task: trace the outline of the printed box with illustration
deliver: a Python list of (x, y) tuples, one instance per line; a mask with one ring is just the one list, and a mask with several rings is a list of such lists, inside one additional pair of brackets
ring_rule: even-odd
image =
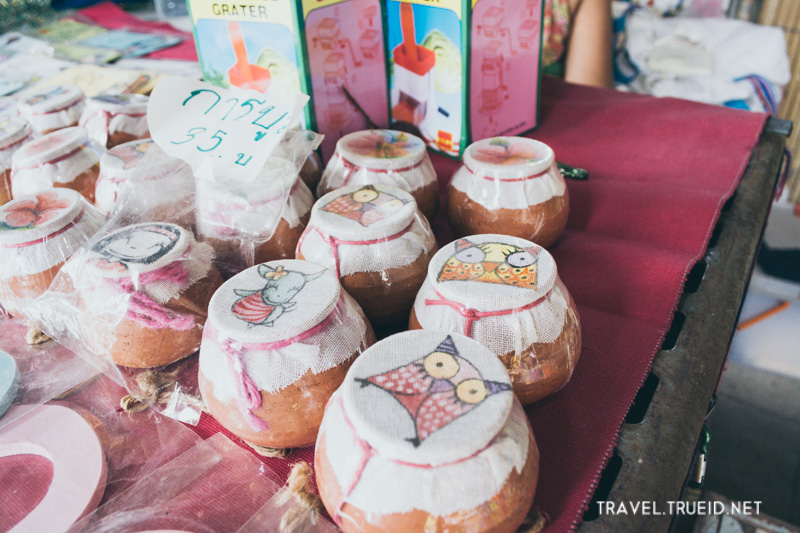
[(381, 126), (388, 126), (387, 78), (385, 61), (383, 12), (381, 0), (264, 0), (247, 4), (208, 0), (188, 0), (195, 31), (195, 41), (206, 81), (222, 86), (234, 85), (266, 92), (277, 101), (292, 97), (295, 91), (303, 91), (313, 98), (306, 110), (304, 125), (326, 135), (322, 147), (324, 157), (332, 155), (337, 139), (348, 133), (368, 128), (367, 121), (348, 99), (345, 89), (375, 123)]
[(417, 128), (430, 147), (450, 155), (459, 156), (471, 141), (498, 135), (516, 135), (532, 129), (537, 125), (538, 98), (543, 0), (508, 2), (501, 0), (440, 0), (434, 3), (426, 0), (387, 0), (387, 31), (391, 78), (391, 118), (393, 122), (409, 123)]

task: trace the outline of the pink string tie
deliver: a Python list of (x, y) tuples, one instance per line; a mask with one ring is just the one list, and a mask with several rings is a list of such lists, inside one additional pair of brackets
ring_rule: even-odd
[[(337, 400), (342, 411), (344, 421), (353, 434), (354, 442), (360, 450), (362, 454), (360, 458), (359, 463), (353, 478), (343, 492), (339, 501), (337, 504), (332, 517), (335, 523), (341, 527), (341, 511), (346, 503), (346, 499), (350, 496), (360, 480), (367, 465), (370, 459), (380, 455), (367, 441), (360, 438), (352, 422), (344, 410), (343, 401), (340, 396)], [(428, 469), (445, 467), (461, 463), (469, 460), (477, 456), (482, 453), (493, 445), (497, 439), (498, 434), (491, 439), (487, 445), (470, 455), (460, 459), (435, 466), (426, 464), (411, 463), (395, 459), (387, 458), (387, 460), (400, 465), (415, 468)]]
[[(195, 327), (194, 315), (178, 314), (164, 307), (156, 302), (146, 294), (137, 289), (133, 279), (128, 276), (114, 280), (108, 279), (111, 284), (130, 296), (126, 317), (150, 329), (163, 329), (167, 328), (186, 331)], [(189, 277), (189, 270), (180, 259), (164, 267), (141, 275), (138, 280), (139, 289), (151, 283), (162, 281), (169, 281), (181, 286), (186, 284)], [(184, 257), (188, 254), (188, 250)]]
[(549, 295), (549, 291), (544, 295), (535, 301), (522, 307), (496, 311), (480, 311), (466, 306), (456, 301), (448, 299), (440, 294), (437, 290), (434, 291), (439, 299), (425, 299), (425, 306), (440, 305), (445, 305), (453, 309), (465, 318), (465, 322), (464, 335), (472, 337), (472, 327), (474, 323), (482, 318), (487, 317), (505, 316), (528, 310), (541, 304)]
[(222, 338), (218, 331), (211, 324), (207, 324), (204, 336), (208, 335), (211, 339), (215, 339), (217, 343), (227, 356), (231, 371), (234, 376), (237, 390), (237, 407), (247, 423), (254, 431), (263, 431), (269, 426), (265, 421), (254, 414), (253, 410), (259, 408), (262, 404), (262, 397), (258, 387), (247, 372), (244, 358), (246, 350), (261, 351), (278, 350), (304, 340), (321, 332), (340, 312), (343, 301), (341, 297), (332, 312), (316, 326), (291, 338), (267, 343), (252, 343), (244, 344), (236, 342), (228, 338)]
[(358, 241), (338, 239), (325, 233), (315, 226), (308, 226), (301, 236), (296, 247), (296, 252), (300, 251), (307, 235), (312, 231), (317, 232), (320, 236), (331, 248), (334, 264), (334, 268), (337, 278), (341, 278), (339, 256), (338, 249), (340, 245), (354, 245), (358, 246), (376, 244), (387, 242), (397, 239), (409, 232), (414, 223), (414, 220), (408, 226), (399, 232), (384, 238)]
[(412, 165), (396, 169), (377, 169), (358, 166), (346, 159), (340, 154), (337, 152), (335, 155), (337, 156), (347, 171), (346, 172), (341, 186), (346, 186), (354, 173), (359, 170), (367, 170), (365, 171), (381, 174), (386, 174), (406, 172), (414, 169), (420, 166), (424, 163), (424, 158), (418, 162)]

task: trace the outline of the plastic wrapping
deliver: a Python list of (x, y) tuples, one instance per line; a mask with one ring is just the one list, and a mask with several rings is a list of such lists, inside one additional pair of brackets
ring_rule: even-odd
[[(28, 328), (21, 320), (0, 316), (0, 357), (6, 360), (0, 363), (0, 421), (0, 432), (2, 427), (49, 400), (59, 397), (76, 387), (92, 379), (98, 374), (97, 370), (75, 354), (59, 344), (52, 342), (36, 345), (30, 345), (25, 342), (25, 335)], [(9, 383), (9, 389), (3, 389), (3, 383)]]
[(67, 262), (51, 285), (50, 289), (26, 307), (26, 315), (52, 338), (65, 345), (125, 385), (138, 400), (147, 404), (163, 403), (164, 412), (183, 421), (196, 423), (199, 417), (199, 402), (190, 395), (196, 375), (196, 360), (163, 368), (192, 355), (199, 347), (209, 299), (222, 280), (212, 264), (213, 250), (207, 245), (196, 241), (190, 231), (175, 224), (155, 222), (116, 227), (124, 217), (118, 216)]
[(487, 347), (501, 359), (509, 371), (516, 393), (524, 405), (534, 402), (558, 390), (570, 380), (581, 351), (581, 326), (576, 306), (557, 274), (556, 262), (545, 249), (529, 241), (504, 235), (485, 234), (467, 237), (446, 245), (436, 253), (430, 263), (427, 277), (416, 298), (409, 323), (410, 330), (420, 328), (461, 333), (471, 337)]
[(212, 298), (200, 353), (200, 390), (210, 413), (227, 429), (250, 443), (271, 448), (289, 448), (309, 445), (314, 443), (326, 401), (340, 384), (352, 361), (374, 341), (374, 334), (356, 302), (341, 288), (334, 273), (315, 263), (295, 260), (282, 260), (254, 266), (228, 280)]
[(416, 204), (410, 193), (384, 185), (353, 185), (338, 189), (320, 198), (314, 205), (309, 223), (298, 244), (296, 256), (326, 266), (338, 275), (344, 288), (355, 298), (376, 328), (392, 325), (405, 320), (418, 290), (426, 275), (428, 262), (436, 249), (436, 242), (427, 220), (416, 208)]
[(88, 140), (86, 130), (80, 127), (70, 127), (50, 133), (24, 145), (13, 154), (10, 180), (13, 198), (38, 192), (53, 187), (64, 187), (76, 190), (85, 196), (89, 201), (94, 202), (95, 183), (99, 173), (99, 159), (103, 149)]
[(26, 301), (42, 294), (50, 285), (64, 263), (99, 230), (104, 221), (103, 216), (76, 191), (61, 188), (44, 190), (38, 193), (20, 197), (0, 207), (0, 249), (2, 253), (0, 264), (0, 303), (6, 312), (15, 316), (25, 314)]
[(103, 155), (100, 161), (100, 173), (96, 183), (95, 194), (96, 206), (105, 214), (115, 213), (125, 207), (121, 216), (133, 223), (138, 220), (170, 221), (191, 229), (194, 223), (195, 179), (190, 166), (179, 159), (168, 156), (149, 139), (141, 139), (115, 146)]
[[(223, 281), (214, 265), (215, 253), (210, 245), (197, 239), (186, 222), (193, 219), (198, 202), (193, 187), (181, 190), (189, 175), (182, 172), (173, 189), (147, 181), (148, 176), (164, 174), (165, 169), (173, 169), (176, 161), (155, 147), (149, 150), (123, 185), (109, 221), (94, 238), (67, 262), (47, 292), (39, 297), (27, 316), (47, 334), (106, 372), (130, 391), (130, 406), (151, 406), (172, 417), (188, 423), (198, 423), (202, 406), (197, 387), (197, 357), (189, 357), (199, 349), (210, 298)], [(307, 142), (309, 132), (298, 132), (298, 143)], [(290, 165), (296, 181), (296, 167)]]
[(566, 184), (557, 167), (552, 149), (539, 141), (518, 137), (497, 137), (474, 142), (464, 153), (463, 164), (452, 177), (448, 197), (448, 216), (451, 227), (457, 236), (497, 232), (533, 241), (547, 248), (554, 243), (566, 226), (569, 210), (569, 199)]
[(79, 122), (87, 131), (90, 139), (99, 145), (110, 148), (126, 142), (149, 137), (149, 133), (146, 116), (148, 101), (148, 97), (136, 94), (117, 94), (115, 95), (104, 95), (88, 98)]
[(11, 191), (10, 177), (12, 165), (12, 157), (15, 151), (24, 144), (33, 139), (33, 132), (29, 124), (23, 118), (15, 117), (0, 117), (0, 205), (4, 204), (12, 198)]
[(313, 201), (313, 194), (298, 176), (306, 160), (321, 140), (321, 136), (306, 130), (290, 130), (275, 149), (262, 170), (252, 182), (221, 178), (216, 180), (197, 179), (197, 226), (199, 238), (211, 244), (217, 253), (216, 266), (226, 278), (254, 264), (276, 259), (293, 257), (296, 244), (305, 227)]
[(431, 331), (415, 331), (390, 336), (366, 351), (350, 368), (344, 382), (328, 404), (317, 441), (315, 461), (318, 488), (328, 513), (344, 531), (413, 531), (454, 529), (468, 531), (515, 531), (523, 521), (534, 498), (539, 470), (539, 454), (527, 416), (513, 393), (508, 372), (488, 349), (462, 335)]
[[(287, 530), (280, 527), (283, 516), (298, 504), (290, 501), (283, 505), (278, 504), (285, 490), (275, 480), (276, 476), (251, 454), (236, 445), (220, 433), (198, 444), (145, 478), (118, 497), (101, 507), (91, 516), (72, 529), (72, 533), (133, 533), (145, 531), (183, 531), (195, 533), (206, 533), (248, 531), (300, 533), (297, 529)], [(322, 531), (333, 531), (332, 524)]]
[[(38, 407), (0, 430), (0, 455), (15, 456), (0, 464), (0, 491), (4, 506), (0, 526), (5, 531), (14, 524), (21, 531), (66, 531), (74, 522), (106, 502), (111, 502), (142, 479), (147, 479), (158, 469), (200, 442), (200, 437), (180, 423), (166, 419), (150, 411), (130, 416), (118, 408), (119, 399), (126, 391), (106, 377), (100, 377), (61, 400)], [(52, 464), (48, 472), (37, 468), (36, 456), (44, 458)]]
[(22, 99), (18, 103), (19, 112), (31, 125), (34, 131), (41, 134), (46, 134), (60, 129), (78, 125), (84, 106), (84, 96), (79, 86), (72, 84), (66, 84), (54, 87), (50, 86)]
[(326, 167), (316, 193), (320, 197), (333, 190), (349, 185), (388, 185), (409, 192), (415, 199), (420, 210), (429, 218), (433, 217), (438, 207), (439, 194), (437, 176), (422, 139), (405, 132), (389, 130), (367, 130), (349, 134), (339, 139), (336, 145), (336, 151)]

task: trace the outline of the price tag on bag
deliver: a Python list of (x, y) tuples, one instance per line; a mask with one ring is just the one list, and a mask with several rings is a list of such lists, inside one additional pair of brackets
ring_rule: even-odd
[(255, 178), (276, 146), (309, 100), (307, 95), (298, 93), (291, 103), (279, 103), (268, 95), (236, 87), (225, 89), (192, 79), (170, 76), (161, 79), (153, 91), (148, 104), (147, 118), (151, 136), (159, 147), (167, 153), (183, 160), (192, 166), (196, 176), (207, 179), (231, 178), (243, 181), (250, 181)]

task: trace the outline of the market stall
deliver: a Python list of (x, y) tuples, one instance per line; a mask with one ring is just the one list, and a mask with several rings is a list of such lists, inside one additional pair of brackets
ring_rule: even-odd
[[(582, 350), (570, 382), (561, 390), (525, 408), (540, 452), (540, 472), (530, 520), (545, 520), (544, 531), (633, 531), (666, 529), (675, 516), (593, 516), (593, 496), (601, 501), (651, 500), (664, 510), (668, 501), (679, 501), (694, 463), (700, 433), (724, 360), (761, 236), (780, 167), (785, 124), (767, 120), (767, 116), (666, 98), (660, 99), (572, 85), (545, 77), (542, 81), (538, 129), (526, 135), (550, 146), (559, 162), (588, 170), (588, 180), (566, 180), (571, 204), (565, 231), (550, 248), (561, 279), (575, 300), (582, 330)], [(20, 460), (0, 483), (0, 494), (23, 516), (47, 490), (48, 471)], [(296, 462), (314, 463), (314, 447), (293, 448), (284, 458), (263, 457), (205, 412), (193, 430), (204, 440), (222, 432), (274, 472), (277, 484), (283, 483)], [(439, 247), (455, 240), (447, 219), (448, 183), (461, 162), (439, 154), (431, 154), (441, 193), (439, 212), (430, 222)], [(159, 29), (159, 25), (140, 21), (105, 3), (81, 12), (103, 26)], [(11, 475), (34, 471), (39, 481), (25, 495), (12, 498)], [(194, 59), (191, 40), (153, 54), (152, 58)], [(3, 323), (4, 345), (14, 345), (6, 337), (19, 331)], [(377, 329), (379, 338), (395, 331)], [(185, 506), (186, 513), (199, 513), (197, 508)]]

